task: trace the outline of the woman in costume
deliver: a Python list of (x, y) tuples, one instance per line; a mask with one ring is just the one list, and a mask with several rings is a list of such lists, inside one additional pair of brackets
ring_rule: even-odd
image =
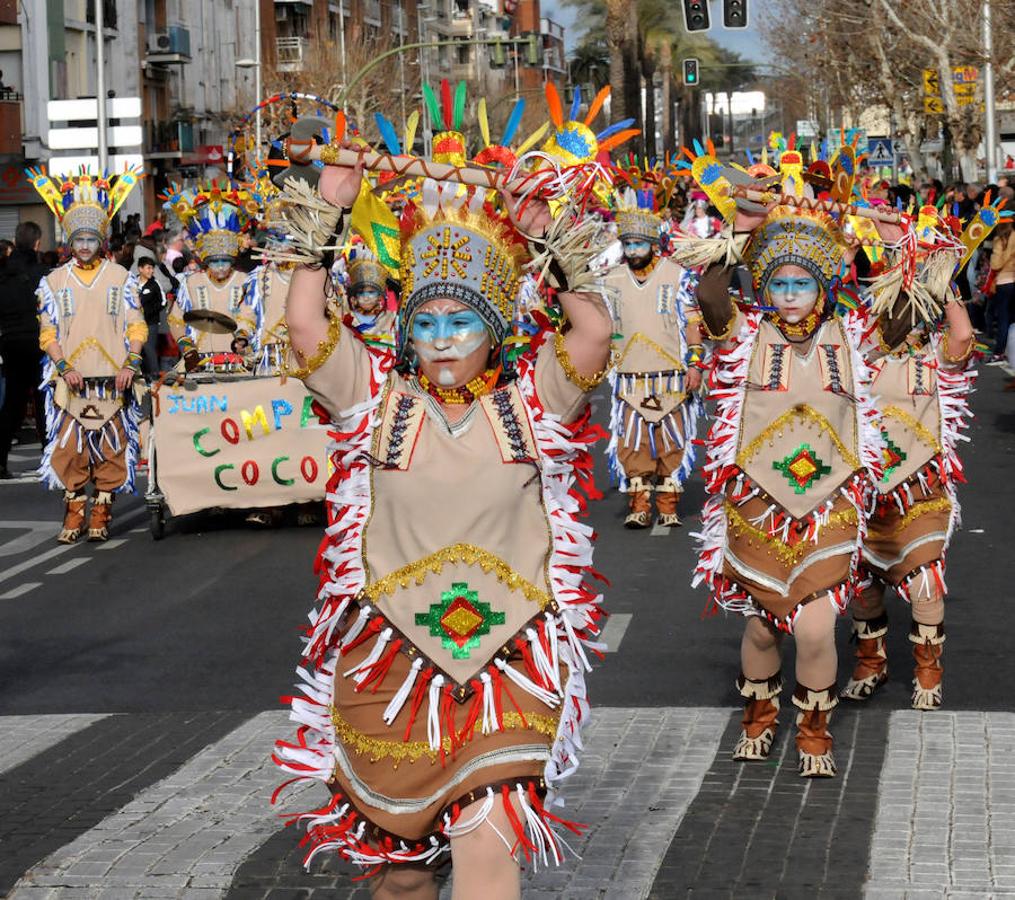
[[(571, 292), (559, 282), (564, 331), (540, 335), (513, 365), (507, 343), (522, 264), (529, 254), (506, 215), (516, 203), (491, 191), (467, 195), (459, 184), (426, 182), (401, 218), (401, 297), (395, 354), (365, 345), (326, 310), (327, 270), (310, 265), (296, 269), (286, 311), (298, 373), (334, 422), (336, 472), (329, 489), (329, 523), (318, 561), (322, 582), (306, 645), (303, 695), (292, 701), (301, 726), (294, 742), (279, 742), (276, 759), (285, 770), (326, 782), (333, 796), (326, 806), (306, 816), (311, 857), (327, 849), (377, 873), (374, 897), (437, 897), (432, 868), (450, 857), (455, 864), (454, 898), (519, 898), (519, 858), (559, 863), (564, 842), (555, 792), (577, 765), (580, 726), (589, 713), (583, 674), (602, 613), (589, 583), (592, 531), (578, 520), (582, 501), (575, 488), (590, 472), (587, 394), (604, 378), (613, 324), (599, 294)], [(326, 165), (316, 192), (289, 182), (293, 202), (289, 231), (298, 246), (320, 246), (348, 209), (355, 224), (361, 180), (359, 171)], [(593, 249), (574, 253), (584, 227), (565, 222), (542, 239), (555, 271), (576, 288)], [(524, 230), (536, 233), (546, 207), (531, 199)], [(465, 140), (451, 127), (433, 139), (436, 148)], [(571, 253), (554, 242), (565, 231)]]
[(863, 581), (851, 605), (856, 646), (856, 664), (842, 697), (862, 702), (888, 679), (886, 589), (891, 587), (910, 604), (914, 667), (912, 707), (921, 710), (934, 710), (942, 705), (942, 654), (944, 639), (945, 555), (960, 518), (956, 484), (964, 480), (957, 450), (969, 413), (967, 397), (976, 374), (971, 359), (975, 337), (965, 307), (951, 285), (951, 280), (999, 218), (997, 209), (986, 205), (971, 227), (956, 240), (931, 206), (921, 209), (917, 225), (919, 271), (911, 284), (905, 286), (902, 259), (892, 253), (890, 266), (872, 281), (877, 324), (868, 356), (877, 372), (873, 385), (884, 439), (884, 474), (879, 478), (863, 548)]
[[(737, 215), (732, 198), (723, 198), (727, 216), (748, 234), (742, 256), (761, 306), (739, 310), (727, 290), (732, 270), (723, 264), (735, 257), (739, 243), (728, 233), (711, 248), (689, 239), (674, 255), (715, 261), (700, 277), (698, 300), (708, 336), (719, 343), (710, 391), (717, 404), (715, 420), (708, 434), (705, 470), (709, 497), (703, 512), (700, 554), (694, 583), (707, 582), (716, 606), (746, 615), (738, 688), (745, 699), (743, 729), (732, 756), (739, 760), (765, 759), (775, 739), (781, 689), (781, 642), (790, 633), (796, 641), (797, 744), (800, 774), (806, 777), (835, 775), (829, 717), (837, 703), (835, 621), (846, 608), (859, 559), (865, 497), (879, 471), (881, 445), (869, 392), (870, 372), (858, 350), (864, 326), (859, 315), (834, 316), (836, 281), (855, 250), (836, 219), (823, 212), (808, 210), (794, 202), (805, 194), (805, 186), (788, 178), (781, 184), (765, 184), (776, 205)], [(715, 163), (706, 156), (695, 160), (696, 173)]]

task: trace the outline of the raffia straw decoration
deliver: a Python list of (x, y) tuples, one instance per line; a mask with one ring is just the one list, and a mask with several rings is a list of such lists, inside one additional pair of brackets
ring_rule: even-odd
[(286, 247), (269, 248), (264, 251), (263, 258), (279, 263), (294, 262), (298, 264), (317, 264), (327, 250), (339, 250), (345, 242), (340, 235), (334, 243), (328, 243), (342, 217), (342, 211), (326, 201), (303, 179), (289, 178), (277, 201), (278, 218), (265, 221), (266, 227), (285, 233), (289, 239)]
[(680, 234), (674, 236), (671, 242), (672, 258), (686, 268), (705, 268), (714, 264), (721, 264), (725, 267), (732, 267), (740, 262), (743, 248), (750, 235), (735, 235), (731, 227), (727, 226), (717, 237), (703, 239), (685, 236)]
[(552, 261), (556, 260), (564, 272), (570, 291), (599, 290), (598, 282), (599, 274), (589, 270), (589, 262), (603, 250), (595, 241), (599, 228), (598, 223), (590, 218), (576, 225), (571, 209), (566, 207), (552, 222), (541, 242), (543, 246), (527, 266), (541, 281), (545, 279)]

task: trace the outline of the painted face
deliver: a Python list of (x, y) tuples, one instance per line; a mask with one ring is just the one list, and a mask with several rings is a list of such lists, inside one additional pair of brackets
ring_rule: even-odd
[(768, 282), (766, 289), (766, 297), (769, 304), (775, 307), (780, 318), (791, 324), (795, 324), (806, 318), (814, 310), (820, 295), (820, 287), (816, 279), (804, 268), (794, 265), (786, 265), (777, 269)]
[(652, 243), (644, 238), (623, 238), (621, 242), (625, 258), (629, 263), (637, 268), (643, 267), (648, 262), (652, 255)]
[(219, 281), (223, 281), (228, 278), (232, 271), (233, 267), (233, 259), (229, 257), (212, 257), (206, 261), (207, 270), (210, 276)]
[(101, 240), (95, 235), (87, 232), (83, 232), (74, 236), (71, 241), (71, 250), (74, 257), (81, 264), (86, 265), (90, 263), (95, 259), (99, 252), (101, 247)]
[(445, 388), (460, 387), (482, 373), (486, 367), (492, 347), (490, 334), (478, 313), (461, 303), (450, 299), (434, 299), (423, 304), (412, 319), (410, 330), (413, 347), (419, 359), (420, 371), (432, 382)]
[(350, 304), (355, 311), (368, 315), (372, 315), (380, 312), (382, 306), (383, 292), (373, 285), (362, 285), (353, 289), (350, 295)]

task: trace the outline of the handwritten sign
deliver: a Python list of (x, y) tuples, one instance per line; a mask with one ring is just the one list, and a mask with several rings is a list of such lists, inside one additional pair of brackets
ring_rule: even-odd
[(323, 499), (329, 475), (327, 426), (321, 425), (313, 409), (313, 399), (299, 380), (258, 379), (202, 384), (192, 390), (165, 387), (160, 391), (154, 427), (158, 483), (174, 516), (215, 507), (238, 508), (263, 508)]

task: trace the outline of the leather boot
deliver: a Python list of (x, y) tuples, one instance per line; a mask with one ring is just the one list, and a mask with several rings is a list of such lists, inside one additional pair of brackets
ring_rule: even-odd
[(651, 499), (652, 485), (643, 478), (635, 476), (630, 479), (628, 490), (629, 496), (629, 513), (625, 519), (625, 527), (636, 529), (648, 528), (651, 523)]
[(111, 512), (113, 497), (112, 493), (107, 491), (98, 491), (93, 499), (88, 527), (88, 540), (94, 542), (102, 542), (107, 540), (112, 517)]
[(57, 538), (58, 542), (66, 544), (71, 544), (76, 542), (83, 532), (85, 520), (85, 510), (87, 498), (83, 491), (66, 491), (64, 495), (65, 505), (65, 514), (62, 528)]
[(799, 757), (799, 774), (803, 777), (831, 777), (837, 774), (832, 749), (833, 740), (828, 728), (831, 712), (838, 703), (838, 695), (834, 684), (823, 690), (814, 690), (798, 683), (793, 696), (793, 703), (801, 710), (797, 715), (797, 730), (796, 741)]
[(913, 621), (909, 639), (914, 644), (913, 653), (915, 661), (912, 702), (912, 708), (919, 710), (936, 710), (942, 705), (942, 680), (943, 668), (941, 662), (945, 633), (943, 623), (936, 625), (925, 625)]
[(860, 701), (867, 699), (882, 685), (887, 681), (888, 675), (886, 640), (888, 625), (887, 614), (883, 614), (871, 620), (853, 620), (853, 635), (856, 642), (856, 663), (849, 681), (839, 696), (845, 699)]
[(668, 527), (678, 527), (682, 524), (677, 512), (680, 493), (679, 488), (671, 478), (667, 478), (656, 487), (656, 496), (657, 524)]
[(749, 679), (741, 672), (736, 683), (738, 690), (746, 700), (742, 722), (742, 730), (732, 755), (733, 760), (764, 760), (769, 756), (776, 732), (780, 707), (779, 695), (782, 689), (781, 673), (777, 672), (768, 679), (756, 680)]

